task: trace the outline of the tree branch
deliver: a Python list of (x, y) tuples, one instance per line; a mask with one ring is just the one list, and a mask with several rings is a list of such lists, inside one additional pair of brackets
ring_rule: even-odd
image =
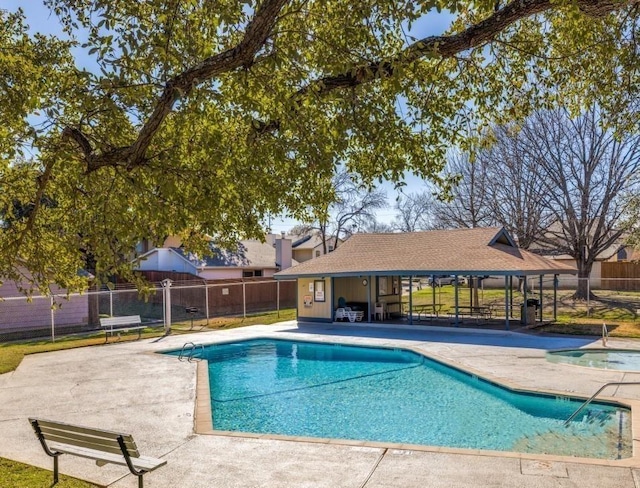
[(197, 65), (181, 73), (168, 81), (151, 115), (142, 128), (135, 142), (130, 146), (117, 148), (97, 155), (79, 129), (65, 128), (64, 135), (76, 141), (85, 158), (88, 172), (94, 171), (104, 166), (123, 165), (130, 168), (144, 164), (146, 152), (166, 117), (173, 109), (176, 102), (181, 98), (188, 96), (193, 88), (204, 81), (209, 80), (223, 73), (242, 67), (250, 67), (257, 53), (265, 43), (275, 24), (279, 13), (288, 0), (264, 0), (247, 26), (243, 39), (236, 46), (214, 56), (209, 57)]
[[(445, 36), (430, 36), (417, 41), (395, 56), (386, 60), (377, 60), (355, 68), (347, 72), (317, 79), (299, 90), (291, 98), (296, 101), (311, 93), (319, 96), (343, 88), (351, 88), (385, 77), (392, 76), (397, 66), (405, 66), (419, 59), (427, 57), (440, 58), (451, 58), (465, 51), (488, 43), (505, 29), (518, 21), (554, 8), (556, 4), (549, 0), (514, 0), (503, 7), (484, 20), (459, 33)], [(590, 0), (577, 0), (578, 6), (582, 12), (593, 17), (601, 17), (625, 6), (638, 4), (638, 0), (610, 0), (606, 1)], [(278, 120), (265, 122), (255, 121), (254, 128), (259, 135), (277, 130), (281, 124)]]
[[(176, 102), (181, 98), (188, 96), (194, 87), (223, 73), (242, 67), (250, 66), (275, 26), (277, 19), (287, 0), (264, 0), (247, 26), (244, 37), (236, 46), (205, 60), (168, 81), (151, 114), (132, 145), (113, 149), (98, 154), (78, 128), (66, 128), (63, 135), (75, 140), (84, 156), (88, 173), (105, 166), (124, 166), (131, 168), (146, 163), (145, 154), (167, 115), (171, 113)], [(430, 36), (414, 43), (392, 58), (374, 61), (341, 74), (323, 77), (311, 82), (293, 95), (293, 100), (300, 99), (310, 93), (320, 96), (338, 89), (358, 86), (382, 77), (391, 76), (396, 68), (426, 57), (449, 58), (467, 50), (487, 43), (509, 26), (522, 19), (554, 8), (555, 4), (550, 0), (514, 0), (486, 19), (459, 33), (446, 36)], [(639, 0), (577, 0), (578, 7), (587, 15), (599, 17), (628, 5), (635, 5)], [(266, 121), (255, 121), (253, 129), (257, 135), (273, 132), (280, 128), (280, 120)]]

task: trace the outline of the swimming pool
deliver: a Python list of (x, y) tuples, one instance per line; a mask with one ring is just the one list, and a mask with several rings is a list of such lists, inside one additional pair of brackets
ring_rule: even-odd
[(616, 459), (631, 456), (631, 422), (628, 409), (596, 402), (566, 428), (562, 424), (581, 404), (580, 400), (529, 393), (518, 393), (406, 350), (274, 340), (251, 340), (206, 347), (202, 356), (208, 360), (213, 423), (216, 430), (441, 446)]
[(640, 371), (640, 350), (611, 349), (576, 349), (574, 350), (569, 350), (551, 351), (547, 353), (547, 358), (550, 362), (571, 364), (595, 368), (620, 370), (635, 371)]

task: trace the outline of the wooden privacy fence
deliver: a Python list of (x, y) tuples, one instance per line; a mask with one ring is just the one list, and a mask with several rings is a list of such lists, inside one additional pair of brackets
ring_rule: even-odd
[(624, 291), (636, 291), (640, 290), (640, 263), (632, 262), (603, 262), (601, 266), (601, 276), (602, 288), (606, 289)]

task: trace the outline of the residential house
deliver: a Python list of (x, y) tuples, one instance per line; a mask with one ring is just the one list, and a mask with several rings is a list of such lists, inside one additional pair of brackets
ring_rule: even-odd
[[(638, 259), (638, 252), (631, 246), (625, 244), (623, 238), (611, 244), (611, 245), (596, 255), (590, 274), (590, 286), (597, 288), (602, 287), (603, 269), (604, 263), (619, 262), (626, 262)], [(571, 256), (561, 251), (542, 246), (534, 245), (529, 249), (533, 252), (553, 261), (569, 266), (576, 267), (576, 260)], [(577, 277), (561, 277), (561, 285), (566, 286), (575, 286)]]
[(143, 271), (160, 271), (188, 273), (200, 278), (209, 280), (222, 279), (235, 279), (257, 277), (271, 277), (278, 271), (283, 270), (298, 263), (292, 260), (291, 243), (290, 239), (273, 239), (273, 243), (250, 240), (240, 241), (235, 249), (228, 250), (220, 248), (211, 243), (212, 255), (202, 257), (186, 252), (180, 247), (167, 247), (151, 249), (137, 258), (138, 263), (136, 269)]
[[(320, 257), (325, 254), (321, 235), (317, 232), (311, 232), (304, 235), (284, 235), (285, 238), (291, 239), (292, 243), (292, 258), (299, 263)], [(335, 248), (345, 241), (341, 239), (330, 238), (327, 243), (326, 252), (329, 253), (333, 252)], [(275, 237), (272, 233), (271, 236)]]

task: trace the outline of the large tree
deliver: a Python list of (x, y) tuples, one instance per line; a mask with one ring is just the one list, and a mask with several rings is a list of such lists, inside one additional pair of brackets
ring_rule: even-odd
[(376, 211), (387, 206), (386, 194), (383, 190), (365, 187), (357, 182), (354, 175), (343, 169), (339, 169), (330, 182), (328, 182), (323, 189), (325, 194), (321, 200), (313, 204), (309, 210), (309, 212), (313, 219), (295, 229), (304, 233), (317, 232), (322, 241), (323, 249), (323, 254), (327, 254), (330, 246), (333, 250), (338, 247), (340, 241), (346, 239), (359, 230), (368, 227), (376, 218)]
[(433, 216), (436, 206), (433, 192), (425, 191), (399, 195), (395, 205), (396, 214), (393, 221), (392, 226), (395, 230), (402, 232), (412, 232), (422, 230), (426, 230), (433, 227)]
[(470, 228), (490, 226), (497, 222), (491, 204), (489, 188), (487, 162), (481, 158), (472, 162), (466, 154), (454, 151), (450, 156), (446, 169), (448, 173), (457, 177), (457, 181), (452, 185), (450, 199), (438, 201), (434, 214), (434, 226), (440, 228)]
[[(635, 37), (635, 1), (558, 0), (476, 1), (344, 0), (152, 0), (137, 2), (102, 0), (44, 0), (73, 41), (77, 35), (85, 44), (75, 46), (96, 61), (90, 72), (80, 70), (71, 63), (69, 43), (29, 36), (18, 15), (0, 11), (0, 48), (0, 127), (10, 135), (0, 139), (0, 201), (4, 224), (0, 230), (0, 276), (12, 276), (19, 267), (29, 270), (39, 284), (53, 280), (71, 286), (85, 255), (93, 256), (97, 276), (127, 271), (131, 250), (139, 239), (157, 240), (178, 233), (192, 250), (206, 250), (205, 233), (229, 243), (241, 236), (259, 236), (267, 216), (283, 212), (304, 219), (310, 207), (327, 203), (326, 185), (338, 161), (349, 161), (348, 170), (369, 186), (379, 179), (399, 181), (406, 170), (439, 183), (447, 149), (454, 145), (466, 148), (480, 125), (495, 118), (523, 115), (537, 105), (557, 103), (557, 93), (574, 106), (597, 99), (610, 114), (626, 113), (637, 97)], [(410, 37), (406, 26), (442, 10), (454, 13), (451, 28), (442, 35)], [(18, 149), (25, 149), (27, 158), (18, 159)], [(620, 116), (620, 122), (635, 123), (633, 118)], [(28, 210), (12, 218), (13, 209)]]
[(544, 230), (552, 224), (556, 217), (548, 205), (549, 201), (556, 189), (546, 181), (539, 166), (541, 162), (532, 157), (526, 147), (529, 142), (526, 137), (518, 137), (519, 124), (508, 124), (492, 128), (491, 134), (492, 144), (489, 148), (478, 151), (476, 158), (486, 170), (486, 200), (491, 214), (495, 222), (506, 228), (517, 240), (520, 248), (529, 249), (539, 238)]
[(587, 280), (597, 256), (619, 241), (625, 230), (623, 220), (628, 204), (627, 193), (637, 191), (637, 174), (640, 169), (640, 136), (633, 134), (616, 134), (602, 126), (599, 109), (592, 108), (579, 116), (573, 118), (564, 110), (537, 113), (526, 121), (517, 137), (521, 141), (522, 156), (529, 161), (529, 171), (535, 171), (542, 184), (542, 192), (546, 200), (544, 212), (552, 218), (551, 224), (537, 237), (537, 242), (544, 248), (574, 257), (577, 266), (579, 280), (575, 298), (586, 299), (589, 292)]

